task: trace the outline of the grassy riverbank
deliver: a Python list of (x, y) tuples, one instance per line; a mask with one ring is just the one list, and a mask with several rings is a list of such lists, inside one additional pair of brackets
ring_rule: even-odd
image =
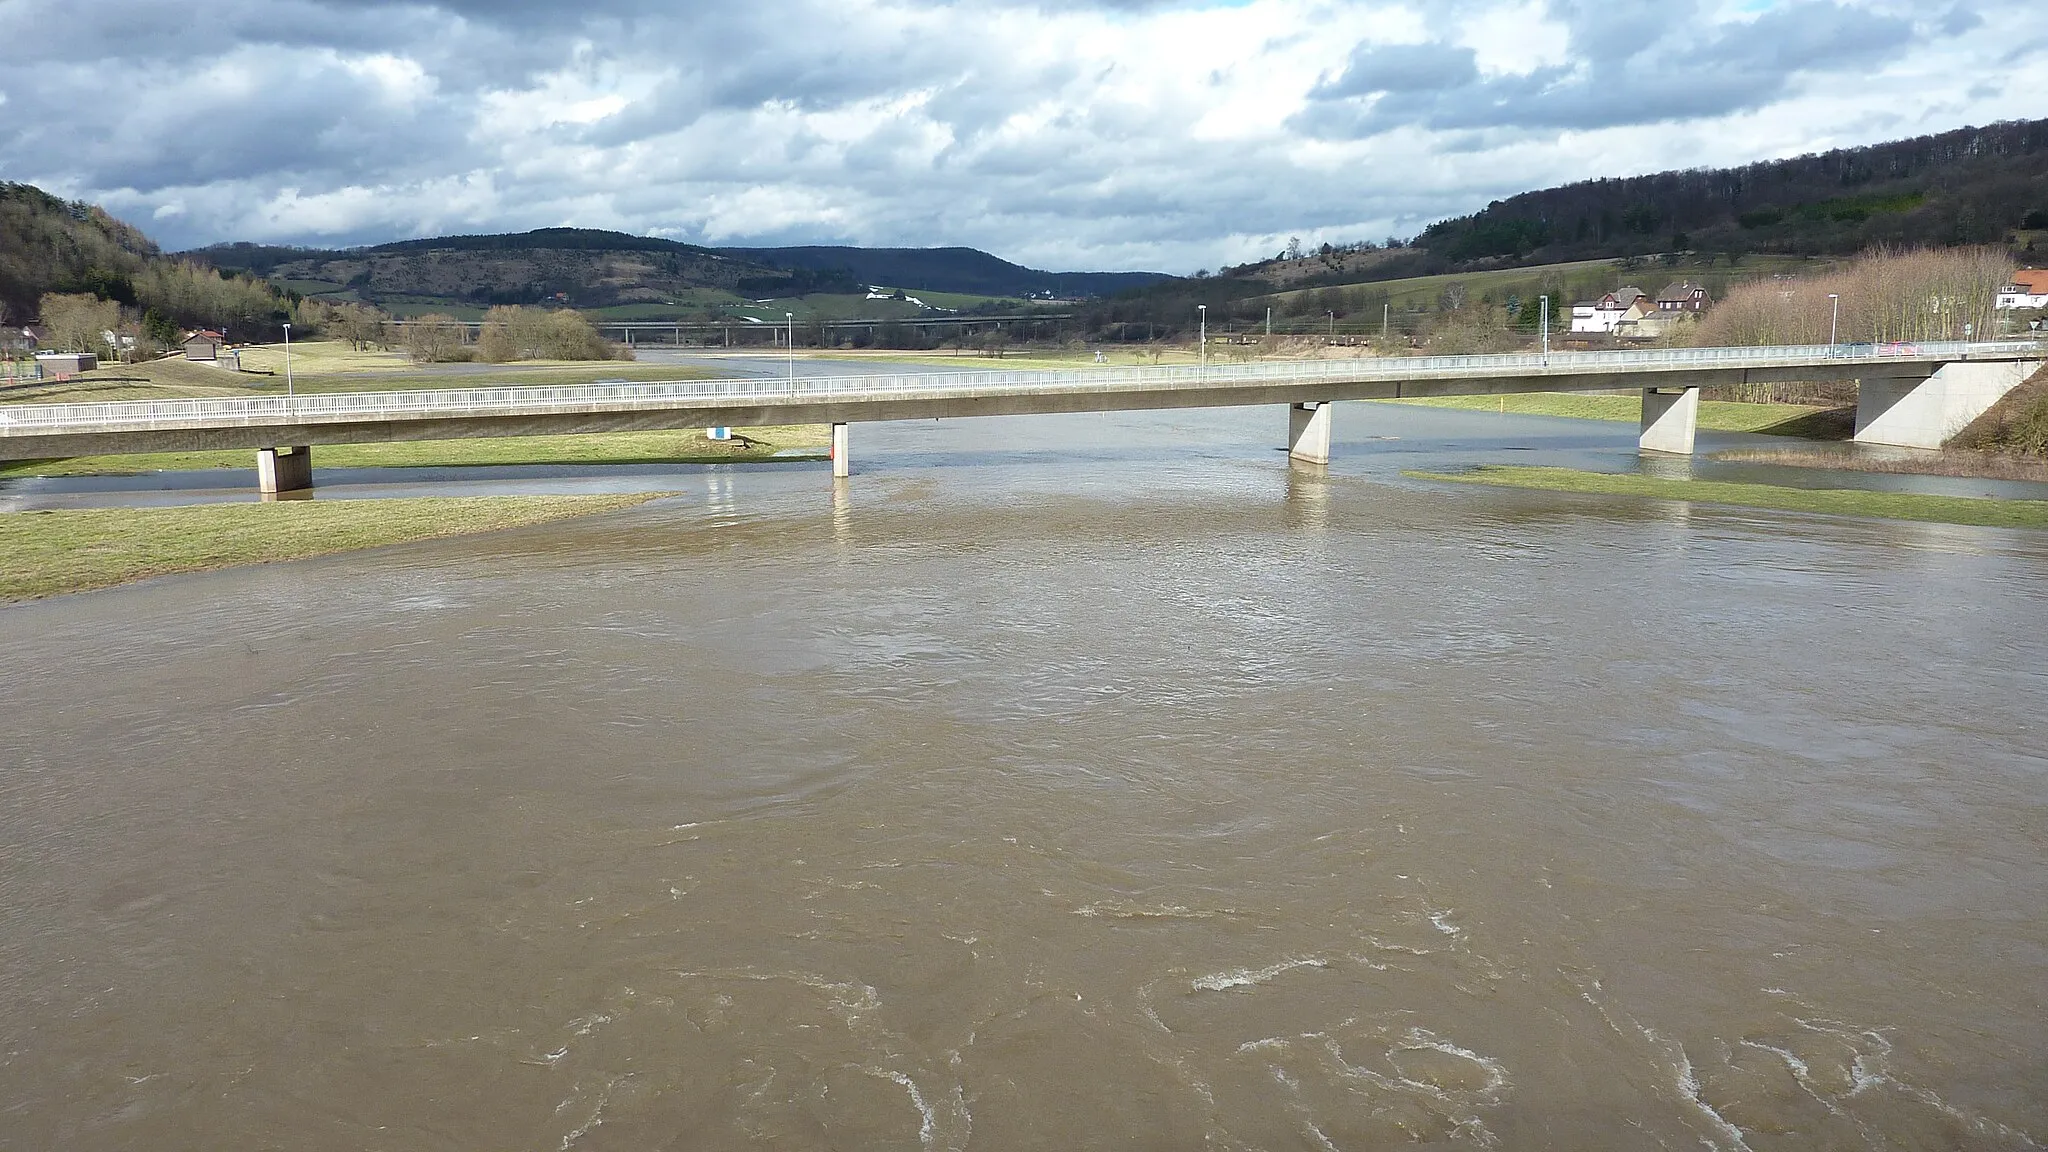
[(1450, 482), (1553, 491), (1639, 497), (1811, 513), (1995, 527), (2048, 529), (2048, 501), (1959, 497), (1837, 489), (1808, 489), (1733, 482), (1664, 479), (1631, 474), (1607, 474), (1552, 467), (1484, 466), (1462, 473), (1405, 472), (1410, 477)]
[(1878, 473), (1959, 477), (2048, 483), (2048, 458), (1956, 448), (1896, 455), (1879, 455), (1872, 453), (1844, 453), (1823, 449), (1798, 447), (1781, 449), (1745, 449), (1714, 453), (1713, 460)]
[[(1828, 440), (1847, 439), (1853, 432), (1853, 410), (1790, 404), (1701, 401), (1698, 426), (1701, 430), (1766, 434)], [(1496, 396), (1463, 396), (1393, 400), (1385, 402), (1464, 410), (1639, 423), (1641, 416), (1640, 395), (1595, 395), (1576, 393), (1526, 393)]]
[(167, 508), (67, 510), (0, 515), (0, 603), (107, 587), (150, 577), (296, 559), (412, 541), (488, 532), (623, 508), (655, 498), (656, 494), (450, 498), (224, 504)]
[[(735, 431), (748, 440), (711, 441), (702, 429), (640, 432), (315, 446), (312, 457), (317, 468), (405, 467), (556, 464), (736, 463), (781, 459), (821, 458), (829, 454), (829, 425), (797, 425)], [(0, 464), (0, 476), (132, 475), (152, 472), (255, 468), (253, 449), (103, 456)]]

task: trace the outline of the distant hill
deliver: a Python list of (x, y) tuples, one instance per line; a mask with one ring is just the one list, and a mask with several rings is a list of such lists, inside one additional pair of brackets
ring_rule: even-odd
[(473, 305), (541, 303), (559, 298), (583, 308), (670, 303), (701, 289), (754, 298), (861, 292), (869, 285), (992, 296), (1101, 295), (1167, 278), (1155, 273), (1048, 273), (1025, 268), (971, 248), (873, 249), (850, 247), (743, 248), (717, 249), (603, 230), (552, 228), (521, 233), (417, 239), (347, 250), (323, 250), (244, 244), (220, 245), (183, 254), (225, 270), (245, 270), (312, 293), (347, 296), (373, 303), (433, 299)]
[(1945, 245), (2005, 243), (2019, 229), (2048, 229), (2048, 120), (2004, 122), (1893, 142), (1722, 169), (1693, 169), (1636, 177), (1587, 181), (1516, 195), (1474, 214), (1432, 224), (1414, 242), (1449, 270), (1482, 262), (1542, 263), (1674, 251), (1842, 255), (1880, 244)]
[(41, 295), (51, 292), (91, 292), (129, 304), (135, 301), (132, 276), (159, 253), (157, 247), (138, 230), (110, 216), (96, 205), (64, 201), (32, 185), (0, 182), (0, 305), (6, 320), (18, 323), (34, 318)]
[(783, 268), (825, 271), (844, 270), (860, 283), (909, 289), (1008, 297), (1102, 297), (1171, 278), (1168, 274), (1149, 272), (1045, 272), (1023, 267), (973, 248), (865, 248), (838, 246), (770, 248), (727, 248), (718, 250), (728, 256)]
[(231, 243), (182, 254), (225, 270), (248, 270), (311, 295), (351, 298), (371, 303), (438, 301), (468, 305), (537, 304), (560, 299), (582, 309), (641, 303), (662, 304), (704, 288), (744, 296), (794, 295), (814, 291), (856, 291), (858, 286), (848, 277), (830, 278), (806, 271), (794, 273), (677, 242), (595, 230), (559, 228), (522, 233), (418, 239), (347, 250), (322, 250)]

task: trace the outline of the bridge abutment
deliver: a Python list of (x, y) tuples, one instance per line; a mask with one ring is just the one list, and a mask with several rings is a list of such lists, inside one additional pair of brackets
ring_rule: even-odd
[(2042, 360), (1990, 362), (1954, 362), (1945, 364), (1925, 379), (1867, 379), (1859, 381), (1854, 440), (1858, 442), (1931, 449), (1937, 449), (2041, 368)]
[(1290, 405), (1288, 451), (1291, 459), (1316, 464), (1328, 464), (1330, 459), (1333, 419), (1333, 405), (1327, 402)]
[(1696, 386), (1676, 389), (1643, 388), (1639, 450), (1691, 455), (1695, 448), (1699, 402), (1699, 390)]
[(310, 446), (296, 446), (288, 449), (270, 448), (259, 449), (257, 456), (258, 486), (261, 493), (269, 494), (310, 489), (313, 485)]
[(832, 428), (831, 452), (832, 474), (835, 479), (850, 477), (850, 425), (845, 423), (833, 423)]

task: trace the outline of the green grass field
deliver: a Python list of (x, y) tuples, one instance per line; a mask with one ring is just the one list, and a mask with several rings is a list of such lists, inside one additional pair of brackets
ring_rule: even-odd
[[(737, 441), (711, 441), (701, 429), (580, 435), (398, 442), (317, 446), (312, 454), (316, 468), (464, 466), (556, 464), (731, 463), (764, 461), (789, 451), (782, 459), (817, 459), (829, 452), (830, 429), (822, 424), (736, 430), (754, 442), (752, 447)], [(128, 475), (167, 471), (198, 471), (218, 469), (255, 469), (254, 454), (251, 450), (116, 455), (0, 464), (0, 475), (37, 476)]]
[(2008, 528), (2048, 529), (2048, 501), (1961, 497), (1839, 489), (1812, 489), (1716, 481), (1663, 479), (1633, 474), (1604, 474), (1561, 468), (1488, 465), (1463, 473), (1403, 472), (1418, 479), (1562, 492), (1636, 497), (1821, 514)]
[(435, 498), (351, 501), (294, 501), (162, 508), (69, 510), (0, 515), (0, 603), (107, 587), (150, 577), (296, 559), (412, 541), (493, 531), (623, 508), (655, 498), (657, 494)]
[[(1853, 430), (1853, 417), (1846, 410), (1804, 405), (1701, 401), (1698, 427), (1703, 430), (1768, 434), (1817, 439), (1847, 439)], [(1617, 396), (1570, 393), (1527, 393), (1497, 396), (1467, 396), (1407, 399), (1380, 402), (1474, 411), (1639, 423), (1642, 415), (1640, 395)]]

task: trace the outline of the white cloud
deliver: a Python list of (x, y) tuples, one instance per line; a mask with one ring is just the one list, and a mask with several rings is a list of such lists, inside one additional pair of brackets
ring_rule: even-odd
[[(574, 223), (716, 243), (968, 244), (1046, 267), (1208, 268), (1275, 250), (1289, 235), (1336, 240), (1400, 234), (1520, 190), (1586, 177), (1732, 163), (2042, 113), (2013, 103), (2048, 61), (2048, 39), (2019, 0), (1923, 10), (1896, 0), (1679, 0), (1626, 7), (1586, 0), (1447, 0), (1433, 4), (1276, 0), (1217, 5), (1049, 0), (1036, 8), (990, 0), (795, 0), (772, 6), (592, 0), (573, 6), (515, 0), (214, 0), (179, 11), (165, 0), (0, 0), (0, 28), (55, 43), (85, 27), (135, 30), (99, 43), (108, 56), (0, 76), (0, 171), (149, 220), (169, 247), (232, 239), (336, 243)], [(129, 87), (118, 100), (78, 101), (112, 71)]]

